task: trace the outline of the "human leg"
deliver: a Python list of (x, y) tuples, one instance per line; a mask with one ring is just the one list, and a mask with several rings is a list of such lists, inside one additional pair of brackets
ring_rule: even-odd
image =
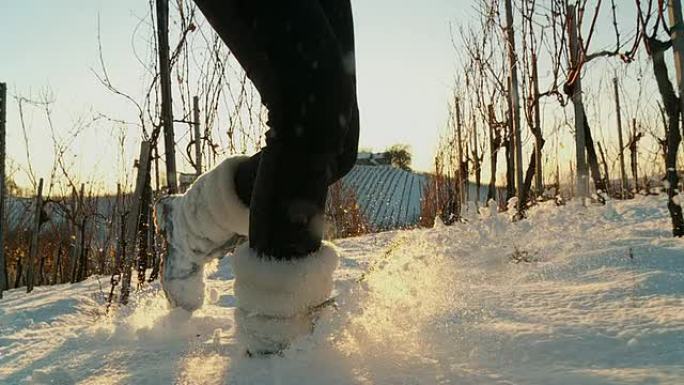
[[(267, 144), (260, 154), (238, 164), (235, 190), (241, 202), (250, 204), (249, 244), (241, 246), (234, 254), (235, 292), (238, 299), (238, 328), (249, 340), (248, 344), (258, 350), (279, 349), (311, 325), (308, 309), (321, 303), (329, 296), (332, 286), (332, 273), (337, 263), (337, 252), (331, 244), (321, 244), (323, 211), (328, 185), (338, 178), (345, 167), (350, 167), (348, 160), (342, 168), (338, 159), (344, 154), (355, 160), (356, 144), (358, 140), (358, 119), (353, 72), (345, 68), (344, 54), (325, 10), (316, 0), (291, 2), (275, 0), (196, 0), (197, 4), (243, 66), (260, 93), (263, 101), (269, 110)], [(240, 169), (248, 169), (254, 186), (248, 199), (240, 191)], [(355, 127), (356, 137), (349, 135), (351, 127)], [(280, 325), (275, 329), (267, 325)]]
[[(250, 241), (236, 250), (233, 257), (235, 279), (234, 288), (238, 303), (236, 315), (239, 333), (250, 351), (265, 352), (281, 350), (295, 337), (309, 331), (312, 327), (310, 309), (325, 301), (332, 291), (332, 274), (337, 264), (338, 254), (331, 244), (321, 244), (323, 212), (328, 186), (338, 172), (337, 159), (342, 152), (351, 119), (353, 83), (345, 72), (342, 51), (324, 11), (317, 1), (288, 2), (256, 0), (239, 8), (252, 27), (250, 37), (259, 49), (260, 55), (254, 55), (255, 46), (243, 51), (241, 45), (233, 46), (230, 41), (241, 38), (225, 32), (222, 36), (252, 79), (269, 111), (269, 128), (266, 147), (242, 167), (248, 177), (236, 179), (238, 183), (254, 188), (248, 193), (250, 204)], [(218, 25), (217, 31), (227, 30)]]
[(246, 235), (249, 227), (249, 207), (242, 202), (237, 195), (234, 183), (237, 166), (249, 158), (242, 156), (237, 156), (226, 159), (216, 167), (199, 177), (186, 193), (164, 197), (155, 206), (155, 218), (157, 227), (166, 239), (166, 251), (162, 259), (162, 287), (172, 307), (179, 306), (191, 312), (202, 306), (204, 296), (203, 268), (207, 262), (226, 253), (233, 244), (235, 235)]
[[(356, 162), (359, 136), (359, 115), (356, 92), (356, 74), (353, 20), (351, 5), (349, 0), (318, 0), (338, 43), (342, 56), (344, 71), (352, 87), (352, 92), (340, 96), (350, 99), (340, 105), (352, 107), (348, 114), (342, 113), (343, 116), (347, 115), (348, 122), (341, 149), (335, 158), (335, 163), (330, 168), (332, 172), (332, 178), (327, 182), (330, 186), (348, 173)], [(239, 197), (248, 204), (251, 200), (254, 183), (261, 158), (261, 151), (251, 157), (249, 161), (243, 163), (238, 170), (236, 177), (236, 183)], [(259, 65), (251, 65), (252, 69)]]

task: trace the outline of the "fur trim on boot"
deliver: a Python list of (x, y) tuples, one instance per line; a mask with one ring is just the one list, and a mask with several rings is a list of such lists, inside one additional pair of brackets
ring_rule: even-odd
[(214, 168), (198, 178), (185, 194), (168, 196), (159, 200), (155, 206), (155, 217), (158, 228), (167, 241), (167, 254), (163, 257), (161, 277), (162, 286), (171, 305), (182, 307), (190, 312), (202, 306), (204, 295), (203, 270), (205, 262), (224, 255), (235, 242), (236, 234), (243, 235), (247, 234), (249, 226), (249, 208), (237, 196), (234, 179), (238, 165), (249, 158), (245, 156), (236, 156), (228, 158)]
[(313, 309), (327, 301), (330, 297), (333, 286), (332, 275), (338, 264), (338, 252), (334, 245), (324, 241), (319, 250), (302, 258), (287, 260), (277, 260), (267, 257), (260, 257), (245, 244), (237, 248), (232, 260), (235, 279), (234, 290), (237, 301), (236, 319), (238, 328), (238, 336), (250, 352), (259, 353), (271, 353), (281, 351), (289, 345), (296, 338), (310, 333), (313, 328)]

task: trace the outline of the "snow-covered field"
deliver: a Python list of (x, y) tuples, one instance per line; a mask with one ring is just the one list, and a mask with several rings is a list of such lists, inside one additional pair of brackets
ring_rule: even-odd
[[(208, 291), (205, 307), (190, 317), (181, 311), (168, 312), (158, 285), (149, 286), (133, 297), (132, 304), (105, 316), (103, 304), (108, 278), (92, 278), (81, 284), (38, 288), (30, 295), (14, 290), (0, 300), (0, 384), (455, 384), (684, 384), (684, 240), (671, 239), (664, 197), (650, 197), (585, 209), (546, 204), (531, 211), (529, 220), (511, 224), (505, 217), (488, 214), (452, 227), (386, 233), (338, 242), (345, 254), (335, 282), (339, 308), (324, 311), (314, 334), (297, 342), (282, 357), (248, 358), (234, 340), (232, 281), (229, 255), (207, 271)], [(516, 247), (518, 256), (534, 262), (511, 263)]]

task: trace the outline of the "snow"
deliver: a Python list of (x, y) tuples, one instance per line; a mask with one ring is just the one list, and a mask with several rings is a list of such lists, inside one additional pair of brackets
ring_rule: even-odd
[[(343, 252), (335, 283), (338, 307), (324, 310), (313, 334), (298, 341), (280, 357), (247, 358), (234, 338), (235, 301), (229, 256), (207, 267), (207, 293), (203, 308), (191, 315), (183, 310), (169, 311), (157, 283), (132, 296), (130, 305), (105, 314), (103, 305), (109, 279), (93, 277), (80, 284), (36, 288), (30, 296), (19, 290), (9, 291), (0, 302), (0, 384), (521, 384), (675, 384), (684, 382), (684, 240), (671, 238), (665, 195), (584, 208), (574, 202), (560, 208), (548, 202), (533, 209), (526, 220), (511, 223), (508, 216), (488, 210), (468, 222), (422, 230), (390, 232), (335, 242)], [(537, 262), (510, 262), (516, 250)]]
[(403, 170), (394, 166), (384, 165), (371, 166), (365, 165), (355, 165), (352, 169), (342, 180), (343, 184), (354, 190), (360, 207), (364, 216), (373, 228), (384, 230), (390, 230), (400, 228), (413, 227), (419, 222), (423, 189), (427, 180), (425, 176), (416, 173)]

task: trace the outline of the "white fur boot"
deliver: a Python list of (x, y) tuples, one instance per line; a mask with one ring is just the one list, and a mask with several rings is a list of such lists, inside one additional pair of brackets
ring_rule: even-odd
[(167, 254), (163, 257), (161, 276), (162, 287), (172, 307), (179, 306), (189, 311), (195, 310), (202, 306), (204, 297), (204, 286), (203, 275), (204, 265), (210, 260), (224, 255), (233, 244), (236, 235), (247, 235), (249, 226), (249, 208), (239, 198), (236, 192), (234, 179), (238, 165), (249, 158), (245, 156), (235, 156), (228, 158), (211, 170), (200, 176), (184, 194), (165, 197), (155, 205), (155, 216), (157, 225), (167, 242)]
[(296, 338), (311, 333), (313, 326), (314, 309), (329, 300), (333, 286), (332, 275), (338, 264), (338, 253), (334, 245), (325, 241), (319, 250), (304, 257), (290, 260), (277, 260), (267, 257), (259, 256), (245, 244), (237, 247), (232, 260), (235, 279), (234, 290), (237, 301), (236, 321), (238, 337), (250, 353), (261, 354), (277, 353), (283, 350)]

